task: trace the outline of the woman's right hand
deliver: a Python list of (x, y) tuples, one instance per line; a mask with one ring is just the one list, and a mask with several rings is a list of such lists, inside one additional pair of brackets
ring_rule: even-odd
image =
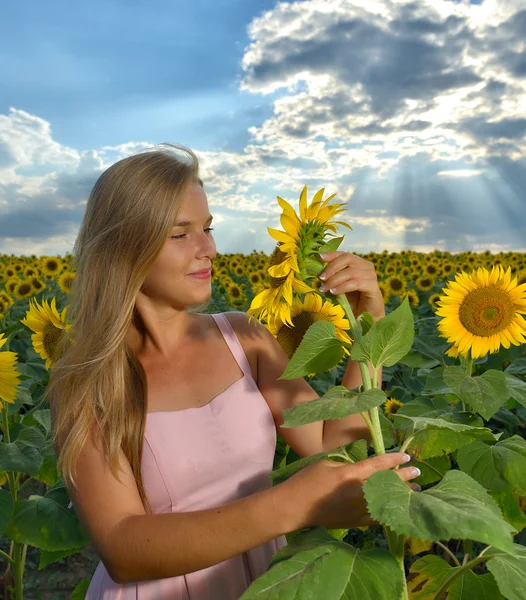
[[(376, 471), (388, 470), (408, 462), (409, 456), (401, 451), (372, 457), (352, 464), (323, 459), (304, 468), (281, 484), (288, 500), (288, 505), (293, 513), (291, 517), (294, 530), (317, 526), (322, 526), (328, 529), (345, 529), (378, 524), (368, 513), (362, 487), (363, 483)], [(395, 471), (404, 482), (419, 476), (419, 470), (412, 467), (405, 467)]]

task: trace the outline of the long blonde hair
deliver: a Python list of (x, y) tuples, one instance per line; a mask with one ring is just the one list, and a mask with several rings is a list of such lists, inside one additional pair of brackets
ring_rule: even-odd
[[(137, 294), (174, 224), (187, 186), (194, 181), (200, 184), (198, 159), (194, 152), (183, 145), (162, 144), (118, 161), (101, 174), (91, 191), (73, 251), (73, 263), (77, 270), (66, 313), (72, 328), (60, 338), (55, 355), (60, 358), (52, 369), (46, 394), (50, 399), (52, 418), (52, 442), (57, 453), (58, 467), (66, 484), (76, 485), (76, 460), (89, 434), (94, 432), (93, 424), (98, 424), (98, 434), (94, 439), (102, 442), (104, 453), (112, 472), (118, 478), (118, 454), (122, 450), (129, 462), (146, 512), (152, 513), (144, 488), (141, 473), (144, 431), (146, 418), (146, 376), (141, 364), (125, 339), (132, 322), (140, 326), (135, 304)], [(210, 301), (190, 308), (188, 312), (198, 312), (210, 306)]]

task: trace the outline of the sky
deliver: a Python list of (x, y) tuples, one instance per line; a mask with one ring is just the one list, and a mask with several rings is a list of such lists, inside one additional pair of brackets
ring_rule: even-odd
[(92, 0), (88, 3), (28, 0), (23, 3), (3, 3), (0, 28), (0, 254), (44, 256), (71, 253), (90, 191), (101, 173), (118, 160), (163, 142), (188, 145), (197, 154), (215, 230), (218, 253), (272, 252), (275, 242), (266, 227), (280, 228), (278, 195), (297, 208), (301, 188), (307, 184), (309, 201), (320, 187), (347, 206), (339, 217), (353, 227), (338, 230), (346, 237), (339, 249), (359, 253), (408, 250), (421, 251), (526, 252), (526, 5), (524, 0), (314, 0), (278, 2), (267, 0)]

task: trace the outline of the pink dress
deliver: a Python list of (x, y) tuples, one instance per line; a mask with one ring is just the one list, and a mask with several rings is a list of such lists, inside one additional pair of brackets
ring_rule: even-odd
[[(146, 493), (154, 513), (185, 512), (207, 509), (231, 502), (272, 486), (268, 475), (272, 470), (276, 441), (276, 428), (271, 412), (253, 377), (247, 357), (228, 319), (222, 313), (212, 315), (233, 355), (243, 372), (243, 376), (204, 406), (179, 410), (148, 413), (145, 429), (142, 472)], [(102, 561), (97, 566), (86, 594), (86, 600), (237, 600), (251, 582), (266, 571), (274, 554), (288, 543), (283, 535), (262, 545), (210, 567), (179, 576), (124, 584), (115, 583), (110, 577)]]

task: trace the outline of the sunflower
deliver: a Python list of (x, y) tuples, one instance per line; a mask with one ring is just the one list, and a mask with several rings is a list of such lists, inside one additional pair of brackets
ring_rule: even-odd
[(435, 310), (439, 307), (438, 302), (439, 302), (441, 297), (440, 294), (436, 293), (430, 296), (427, 301), (430, 306)]
[(404, 405), (401, 401), (393, 398), (389, 398), (384, 404), (384, 412), (388, 418), (393, 419), (394, 414)]
[(391, 294), (400, 296), (405, 290), (405, 282), (397, 276), (390, 276), (385, 283), (388, 287)]
[(411, 306), (415, 306), (419, 305), (420, 300), (418, 295), (415, 291), (410, 289), (401, 294), (400, 299), (402, 301), (407, 297)]
[(433, 278), (428, 277), (422, 278), (418, 277), (415, 283), (419, 290), (424, 292), (428, 291), (432, 289), (435, 283), (435, 279)]
[[(307, 293), (303, 301), (298, 298), (294, 298), (291, 310), (292, 327), (289, 327), (279, 315), (271, 315), (267, 327), (283, 348), (290, 360), (297, 349), (306, 332), (315, 321), (330, 321), (336, 326), (336, 336), (343, 342), (351, 344), (352, 340), (345, 331), (350, 329), (349, 321), (345, 317), (345, 312), (341, 306), (332, 304), (328, 299), (324, 301), (322, 297), (315, 293)], [(349, 351), (344, 346), (344, 352), (350, 356)]]
[(41, 306), (33, 299), (30, 300), (30, 308), (25, 317), (20, 322), (35, 332), (31, 337), (34, 350), (40, 355), (42, 359), (46, 360), (45, 366), (48, 370), (51, 365), (55, 363), (58, 358), (53, 356), (59, 339), (64, 331), (68, 331), (72, 325), (66, 323), (66, 314), (67, 306), (60, 315), (56, 308), (56, 298), (52, 297), (51, 307), (45, 298), (42, 302)]
[(38, 293), (39, 292), (46, 287), (44, 283), (37, 277), (33, 277), (31, 280), (31, 284), (33, 288), (34, 291)]
[(62, 261), (58, 258), (54, 257), (46, 257), (42, 260), (41, 264), (44, 275), (56, 275), (60, 273), (62, 265)]
[(66, 294), (70, 294), (72, 285), (75, 279), (75, 274), (70, 271), (66, 271), (59, 276), (58, 281), (59, 288)]
[(497, 265), (489, 272), (481, 267), (470, 274), (462, 272), (443, 289), (446, 295), (441, 297), (436, 315), (444, 318), (437, 325), (442, 336), (457, 347), (459, 353), (466, 357), (471, 350), (471, 358), (484, 357), (488, 352), (495, 353), (503, 346), (509, 348), (510, 344), (519, 345), (526, 342), (526, 321), (521, 315), (526, 313), (526, 283), (517, 287), (517, 278), (511, 279), (510, 267), (505, 273), (502, 266)]
[[(9, 351), (2, 351), (0, 354), (0, 401), (11, 403), (11, 404), (15, 402), (17, 391), (16, 387), (20, 382), (20, 375), (16, 369), (17, 355), (16, 353)], [(4, 346), (7, 341), (3, 333), (0, 333), (0, 349)]]
[(33, 288), (30, 281), (26, 281), (22, 280), (18, 284), (13, 291), (13, 296), (17, 299), (23, 299), (33, 295)]

